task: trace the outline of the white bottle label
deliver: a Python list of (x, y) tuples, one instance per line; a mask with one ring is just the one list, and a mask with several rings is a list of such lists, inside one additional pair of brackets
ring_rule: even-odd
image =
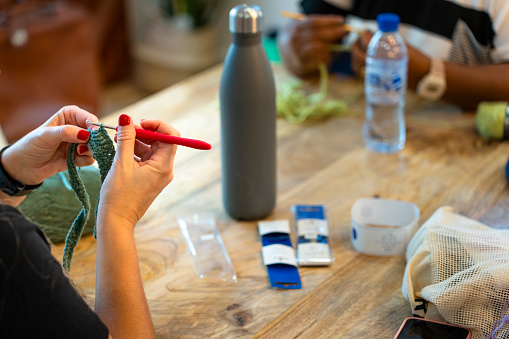
[(390, 72), (372, 72), (368, 74), (369, 78), (369, 82), (370, 86), (376, 87), (380, 90), (387, 91), (392, 91), (397, 92), (401, 90), (403, 86), (403, 80), (401, 75), (395, 71)]
[(366, 67), (366, 74), (365, 85), (369, 88), (369, 92), (375, 94), (390, 93), (394, 94), (406, 92), (407, 82), (407, 60), (380, 60), (369, 58), (368, 57)]

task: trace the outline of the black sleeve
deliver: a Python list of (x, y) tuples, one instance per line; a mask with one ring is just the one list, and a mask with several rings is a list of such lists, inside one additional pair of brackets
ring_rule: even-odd
[(40, 229), (20, 214), (18, 210), (10, 206), (0, 205), (0, 338), (108, 338), (108, 330), (98, 317), (75, 290), (63, 272), (61, 265), (52, 256), (48, 242)]
[(335, 6), (328, 3), (322, 0), (302, 0), (301, 5), (302, 9), (305, 14), (336, 14), (345, 16), (350, 13), (348, 11)]

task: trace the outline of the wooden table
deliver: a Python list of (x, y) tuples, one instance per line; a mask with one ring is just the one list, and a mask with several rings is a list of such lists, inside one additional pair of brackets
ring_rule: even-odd
[[(206, 140), (213, 145), (212, 151), (199, 151), (182, 147), (178, 149), (175, 164), (175, 179), (154, 203), (136, 227), (136, 237), (144, 286), (157, 333), (160, 338), (241, 338), (254, 336), (258, 338), (393, 338), (403, 319), (411, 315), (410, 304), (402, 296), (401, 285), (406, 262), (405, 256), (387, 257), (368, 256), (354, 251), (350, 241), (350, 209), (357, 198), (377, 196), (414, 202), (421, 210), (420, 226), (439, 207), (449, 205), (456, 212), (497, 227), (509, 225), (509, 190), (503, 169), (509, 155), (509, 143), (482, 141), (474, 128), (474, 114), (445, 104), (422, 101), (409, 93), (407, 100), (407, 143), (404, 151), (394, 155), (375, 154), (365, 150), (361, 134), (364, 112), (363, 95), (359, 96), (346, 116), (297, 125), (278, 119), (278, 186), (277, 205), (268, 219), (291, 219), (290, 207), (294, 204), (325, 204), (330, 208), (331, 230), (335, 260), (333, 266), (299, 268), (302, 281), (302, 290), (281, 290), (270, 288), (261, 255), (261, 244), (256, 222), (237, 222), (226, 215), (222, 205), (220, 168), (221, 160), (218, 92), (221, 67), (216, 67), (165, 90), (103, 119), (103, 123), (116, 124), (118, 113), (129, 113), (136, 122), (141, 118), (161, 118), (176, 127), (183, 136)], [(194, 212), (213, 212), (238, 277), (237, 283), (198, 278), (176, 219), (180, 215)], [(93, 236), (81, 239), (74, 256), (71, 273), (92, 306), (94, 297), (96, 249)], [(355, 95), (360, 89), (358, 80), (334, 78), (329, 92), (336, 97)], [(275, 72), (278, 85), (289, 79), (282, 68), (275, 66)], [(53, 251), (60, 259), (63, 247), (59, 244)]]

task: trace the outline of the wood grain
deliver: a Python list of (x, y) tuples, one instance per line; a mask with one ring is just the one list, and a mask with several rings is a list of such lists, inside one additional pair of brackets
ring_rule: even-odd
[[(448, 205), (456, 212), (497, 227), (507, 227), (509, 220), (509, 191), (503, 168), (509, 155), (509, 145), (504, 142), (484, 142), (474, 128), (474, 114), (445, 104), (422, 101), (409, 92), (406, 105), (407, 141), (405, 149), (397, 155), (373, 154), (364, 149), (361, 135), (365, 102), (362, 95), (351, 104), (348, 116), (294, 125), (282, 120), (277, 121), (278, 149), (278, 190), (277, 205), (268, 219), (291, 219), (290, 207), (294, 204), (325, 204), (330, 208), (332, 242), (336, 261), (329, 267), (299, 267), (303, 286), (302, 290), (278, 290), (270, 288), (261, 256), (261, 246), (256, 222), (237, 222), (226, 215), (222, 206), (220, 168), (221, 161), (218, 92), (221, 67), (216, 67), (167, 89), (103, 119), (104, 123), (115, 124), (119, 113), (129, 113), (134, 120), (158, 118), (171, 123), (185, 137), (201, 139), (213, 144), (210, 152), (179, 147), (175, 162), (175, 179), (161, 194), (138, 224), (135, 232), (145, 290), (158, 336), (162, 338), (340, 338), (392, 338), (404, 318), (411, 315), (410, 306), (401, 293), (401, 283), (405, 266), (405, 256), (387, 257), (367, 256), (354, 251), (350, 242), (350, 209), (357, 198), (376, 196), (413, 202), (421, 209), (420, 225), (438, 208)], [(196, 212), (213, 212), (238, 277), (238, 283), (198, 278), (176, 220), (179, 215)], [(94, 299), (96, 250), (93, 236), (81, 239), (74, 256), (71, 274), (91, 306)], [(359, 91), (359, 81), (348, 78), (331, 78), (330, 95), (340, 98)], [(274, 66), (277, 84), (292, 80), (280, 67)], [(60, 259), (63, 247), (59, 244), (52, 251)]]

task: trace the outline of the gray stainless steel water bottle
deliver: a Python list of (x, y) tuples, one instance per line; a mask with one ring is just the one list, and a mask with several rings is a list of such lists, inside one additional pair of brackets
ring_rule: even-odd
[(233, 8), (229, 15), (229, 28), (232, 35), (232, 41), (225, 59), (220, 86), (222, 169), (223, 203), (228, 214), (235, 219), (253, 220), (262, 218), (270, 214), (275, 205), (276, 195), (276, 114), (275, 85), (271, 67), (262, 43), (263, 13), (259, 6), (240, 5)]

